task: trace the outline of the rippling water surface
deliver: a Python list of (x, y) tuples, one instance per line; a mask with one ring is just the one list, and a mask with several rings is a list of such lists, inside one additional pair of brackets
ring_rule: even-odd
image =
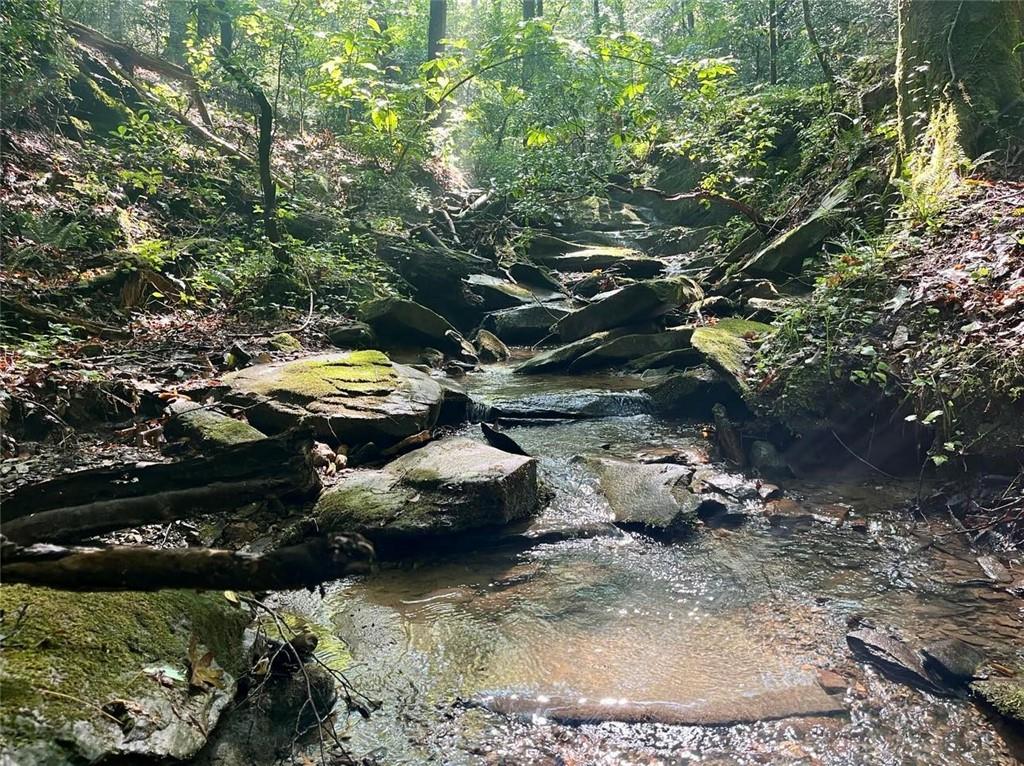
[[(334, 587), (319, 610), (350, 644), (356, 664), (348, 674), (359, 688), (380, 699), (384, 707), (367, 722), (351, 720), (343, 727), (353, 750), (385, 764), (688, 764), (692, 763), (953, 764), (1014, 764), (1005, 744), (970, 703), (938, 699), (890, 682), (853, 663), (844, 644), (848, 620), (863, 616), (923, 641), (953, 635), (984, 647), (992, 657), (1022, 657), (1020, 601), (969, 582), (980, 575), (957, 536), (924, 534), (905, 509), (917, 486), (868, 479), (790, 483), (786, 493), (811, 507), (843, 502), (868, 523), (863, 529), (815, 524), (790, 531), (755, 518), (737, 530), (706, 530), (673, 545), (625, 534), (537, 545), (527, 550), (509, 547), (433, 557)], [(577, 454), (603, 453), (627, 456), (655, 445), (704, 448), (699, 425), (658, 422), (646, 414), (514, 427), (507, 431), (540, 460), (541, 475), (556, 494), (541, 523), (553, 528), (605, 521), (610, 516)], [(544, 714), (561, 701), (601, 706), (667, 705), (670, 710), (717, 714), (751, 707), (782, 711), (821, 700), (816, 673), (831, 667), (849, 678), (849, 691), (837, 698), (845, 713), (715, 727), (613, 722), (554, 723)], [(470, 380), (474, 393), (486, 402), (579, 390), (620, 392), (637, 386), (635, 379), (513, 378), (498, 369)], [(504, 715), (469, 704), (489, 699), (512, 700), (518, 714)]]

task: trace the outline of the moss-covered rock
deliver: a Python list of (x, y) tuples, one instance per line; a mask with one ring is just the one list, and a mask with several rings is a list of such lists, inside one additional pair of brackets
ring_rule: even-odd
[(200, 445), (206, 447), (214, 447), (229, 446), (241, 443), (266, 438), (264, 434), (249, 424), (185, 399), (179, 399), (171, 403), (167, 409), (169, 417), (164, 429), (168, 437), (175, 438), (187, 436)]
[(400, 457), (381, 470), (351, 471), (319, 498), (314, 511), (321, 529), (329, 531), (361, 532), (387, 552), (423, 540), (484, 527), (506, 524), (536, 512), (540, 498), (535, 459), (507, 453), (466, 438), (451, 438), (433, 443)]
[(278, 351), (290, 353), (299, 352), (303, 350), (303, 346), (299, 340), (289, 333), (283, 332), (272, 336), (269, 342), (270, 347)]
[(749, 391), (746, 373), (746, 365), (753, 352), (751, 343), (759, 340), (775, 330), (772, 326), (748, 320), (730, 318), (718, 321), (716, 324), (695, 329), (691, 340), (693, 347), (703, 355), (705, 361), (724, 376), (738, 393), (745, 396)]
[[(4, 644), (0, 709), (0, 749), (16, 764), (55, 764), (98, 760), (109, 755), (188, 759), (200, 749), (233, 694), (235, 681), (247, 667), (242, 635), (250, 616), (219, 595), (169, 591), (157, 593), (71, 593), (20, 585), (5, 585), (0, 591), (0, 608), (10, 617), (23, 613), (18, 630), (10, 632)], [(190, 655), (203, 661), (208, 650), (213, 682), (202, 689), (190, 685)]]
[(971, 684), (970, 688), (979, 699), (990, 706), (1001, 715), (1019, 726), (1024, 727), (1024, 678), (995, 678), (976, 681)]
[(225, 377), (233, 400), (253, 405), (247, 414), (255, 426), (268, 432), (278, 432), (302, 423), (310, 426), (321, 439), (334, 443), (360, 444), (372, 441), (382, 447), (430, 427), (436, 422), (442, 399), (441, 388), (428, 374), (394, 363), (380, 351), (367, 350), (347, 353), (322, 354), (288, 362), (254, 366)]

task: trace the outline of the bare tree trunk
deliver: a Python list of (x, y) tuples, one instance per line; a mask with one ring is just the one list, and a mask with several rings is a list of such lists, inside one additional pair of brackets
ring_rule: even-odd
[(600, 0), (593, 0), (592, 6), (594, 35), (600, 35), (602, 31), (602, 21), (600, 4)]
[(217, 56), (222, 66), (235, 82), (249, 93), (258, 108), (257, 121), (258, 132), (257, 151), (257, 164), (263, 201), (262, 217), (264, 226), (264, 231), (280, 267), (287, 267), (291, 265), (291, 258), (282, 245), (277, 215), (277, 189), (272, 170), (274, 110), (262, 87), (248, 77), (232, 63), (230, 55), (223, 48), (217, 48)]
[(777, 0), (769, 0), (768, 32), (769, 70), (769, 82), (773, 85), (777, 84), (778, 75), (777, 70), (778, 42), (778, 15)]
[(233, 25), (231, 16), (226, 6), (226, 0), (216, 0), (216, 6), (218, 10), (219, 20), (220, 48), (230, 55), (233, 48)]
[[(522, 71), (522, 80), (524, 91), (532, 78), (535, 67), (535, 56), (530, 52), (523, 56)], [(536, 17), (537, 13), (537, 0), (522, 0), (522, 18), (524, 22), (528, 21)]]
[(111, 37), (116, 40), (123, 40), (125, 35), (124, 20), (124, 9), (123, 0), (110, 0), (108, 8), (108, 23)]
[(817, 36), (813, 23), (811, 11), (810, 0), (801, 0), (802, 6), (804, 23), (809, 43), (822, 69), (826, 82), (831, 90), (835, 91), (837, 87), (837, 83), (835, 74), (829, 62), (826, 54)]
[(428, 61), (440, 58), (445, 50), (442, 42), (447, 33), (447, 0), (430, 0), (430, 9), (428, 27), (428, 44), (427, 57)]
[(165, 55), (171, 61), (180, 65), (185, 64), (185, 41), (188, 17), (188, 5), (181, 0), (169, 2), (168, 10), (169, 14), (168, 41)]

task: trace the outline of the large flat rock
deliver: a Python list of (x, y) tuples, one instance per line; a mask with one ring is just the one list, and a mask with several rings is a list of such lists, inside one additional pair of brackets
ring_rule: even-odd
[(492, 312), (486, 315), (480, 327), (491, 331), (503, 341), (510, 344), (532, 344), (538, 342), (551, 335), (551, 326), (575, 310), (573, 306), (567, 302), (553, 302), (549, 303), (536, 303)]
[(563, 341), (572, 342), (605, 330), (621, 327), (656, 318), (682, 305), (687, 305), (701, 298), (704, 293), (696, 283), (684, 276), (636, 283), (615, 291), (560, 320), (555, 327)]
[(432, 426), (437, 420), (443, 397), (442, 387), (425, 373), (392, 362), (379, 350), (316, 355), (292, 361), (254, 366), (224, 377), (233, 400), (253, 405), (248, 412), (249, 419), (258, 429), (271, 433), (283, 431), (300, 424), (309, 425), (322, 440), (351, 445), (373, 442), (380, 446), (388, 445)]
[(529, 516), (536, 511), (540, 500), (535, 458), (504, 452), (468, 438), (457, 437), (435, 442), (401, 457), (379, 470), (352, 470), (319, 498), (314, 511), (322, 530), (360, 532), (377, 544), (397, 546), (481, 528), (503, 525)]

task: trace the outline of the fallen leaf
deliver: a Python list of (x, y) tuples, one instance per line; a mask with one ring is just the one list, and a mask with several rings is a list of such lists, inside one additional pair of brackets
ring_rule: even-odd
[(200, 655), (200, 648), (194, 635), (190, 641), (188, 652), (189, 664), (189, 686), (200, 689), (223, 688), (223, 670), (213, 666), (214, 655), (211, 650)]

